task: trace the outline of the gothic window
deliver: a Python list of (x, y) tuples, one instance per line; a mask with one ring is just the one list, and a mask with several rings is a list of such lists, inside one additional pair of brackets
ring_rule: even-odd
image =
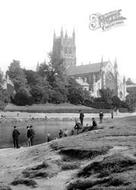
[(116, 83), (115, 85), (115, 80), (112, 73), (111, 72), (107, 72), (106, 75), (105, 79), (106, 87), (111, 89), (115, 89)]

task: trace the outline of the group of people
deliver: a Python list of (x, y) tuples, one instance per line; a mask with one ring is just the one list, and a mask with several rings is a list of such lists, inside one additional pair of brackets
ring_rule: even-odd
[[(89, 126), (87, 123), (85, 128), (83, 125), (84, 119), (84, 114), (82, 110), (80, 110), (79, 113), (79, 120), (75, 119), (75, 124), (73, 129), (69, 132), (68, 129), (63, 129), (65, 130), (60, 129), (58, 135), (59, 138), (66, 137), (69, 135), (74, 135), (76, 130), (76, 134), (79, 134), (79, 132), (83, 132), (87, 130), (85, 129), (92, 130), (97, 129), (97, 123), (95, 119), (96, 118), (92, 118), (92, 124)], [(27, 145), (29, 146), (33, 146), (33, 142), (35, 134), (35, 130), (34, 132), (32, 125), (28, 126), (27, 125), (27, 130), (26, 134), (27, 140)], [(14, 148), (19, 148), (19, 141), (18, 143), (19, 139), (20, 133), (17, 128), (18, 127), (14, 126), (14, 129), (12, 133)], [(99, 118), (101, 124), (103, 122), (103, 118), (104, 116), (103, 112), (100, 112), (99, 114)], [(50, 133), (47, 133), (47, 142), (51, 141), (51, 137)], [(113, 113), (111, 117), (113, 118)]]
[(28, 146), (33, 146), (33, 141), (35, 134), (34, 129), (33, 131), (32, 125), (28, 126), (27, 127), (27, 136), (28, 142)]
[[(33, 141), (35, 134), (34, 129), (33, 131), (32, 125), (28, 126), (27, 127), (27, 133), (26, 134), (27, 138), (27, 142), (28, 146), (32, 146), (33, 145)], [(12, 133), (12, 135), (14, 148), (19, 148), (19, 139), (20, 133), (16, 126), (15, 125)]]

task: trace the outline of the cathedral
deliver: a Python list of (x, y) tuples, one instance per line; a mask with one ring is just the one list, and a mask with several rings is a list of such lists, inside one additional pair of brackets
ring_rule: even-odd
[(76, 65), (76, 54), (75, 35), (75, 31), (73, 30), (72, 36), (68, 36), (67, 32), (64, 34), (62, 29), (59, 37), (56, 37), (56, 35), (54, 32), (53, 47), (53, 55), (59, 57), (57, 58), (63, 59), (63, 63), (66, 70), (67, 75), (72, 77), (76, 79), (77, 82), (81, 85), (84, 90), (88, 90), (89, 91), (91, 96), (96, 97), (100, 97), (99, 90), (101, 89), (105, 89), (109, 88), (113, 91), (114, 95), (118, 96), (121, 100), (125, 100), (127, 94), (126, 89), (126, 84), (125, 77), (121, 78), (118, 71), (117, 60), (115, 60), (113, 64), (108, 60), (109, 61), (104, 61), (102, 58), (101, 61), (97, 63), (93, 63), (84, 65)]

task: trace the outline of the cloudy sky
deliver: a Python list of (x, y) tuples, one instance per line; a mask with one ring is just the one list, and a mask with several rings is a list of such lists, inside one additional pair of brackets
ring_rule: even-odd
[[(47, 54), (52, 50), (53, 33), (55, 29), (57, 35), (59, 35), (62, 26), (71, 35), (73, 28), (75, 28), (76, 36), (77, 58), (77, 64), (86, 64), (100, 61), (102, 56), (105, 61), (109, 59), (113, 62), (117, 58), (119, 70), (122, 75), (136, 79), (136, 47), (135, 49), (136, 41), (136, 20), (135, 1), (133, 0), (87, 0), (80, 0), (78, 1), (70, 0), (0, 0), (0, 67), (2, 71), (6, 70), (13, 59), (20, 60), (21, 66), (30, 69), (35, 69), (37, 62), (41, 62), (47, 58)], [(122, 15), (127, 18), (124, 25), (112, 28), (112, 29), (104, 32), (101, 30), (91, 31), (89, 28), (89, 15), (95, 13), (99, 13), (103, 14), (118, 9), (122, 9)]]

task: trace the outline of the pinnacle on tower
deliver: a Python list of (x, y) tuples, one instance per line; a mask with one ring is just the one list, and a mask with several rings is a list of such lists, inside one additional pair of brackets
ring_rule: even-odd
[(75, 29), (73, 29), (73, 35), (72, 33), (73, 39), (74, 41), (75, 39)]
[(68, 38), (68, 35), (66, 30), (65, 34), (65, 38)]
[(126, 83), (126, 79), (124, 75), (123, 79), (123, 83)]
[(61, 29), (61, 34), (60, 32), (62, 39), (63, 37), (63, 26)]

